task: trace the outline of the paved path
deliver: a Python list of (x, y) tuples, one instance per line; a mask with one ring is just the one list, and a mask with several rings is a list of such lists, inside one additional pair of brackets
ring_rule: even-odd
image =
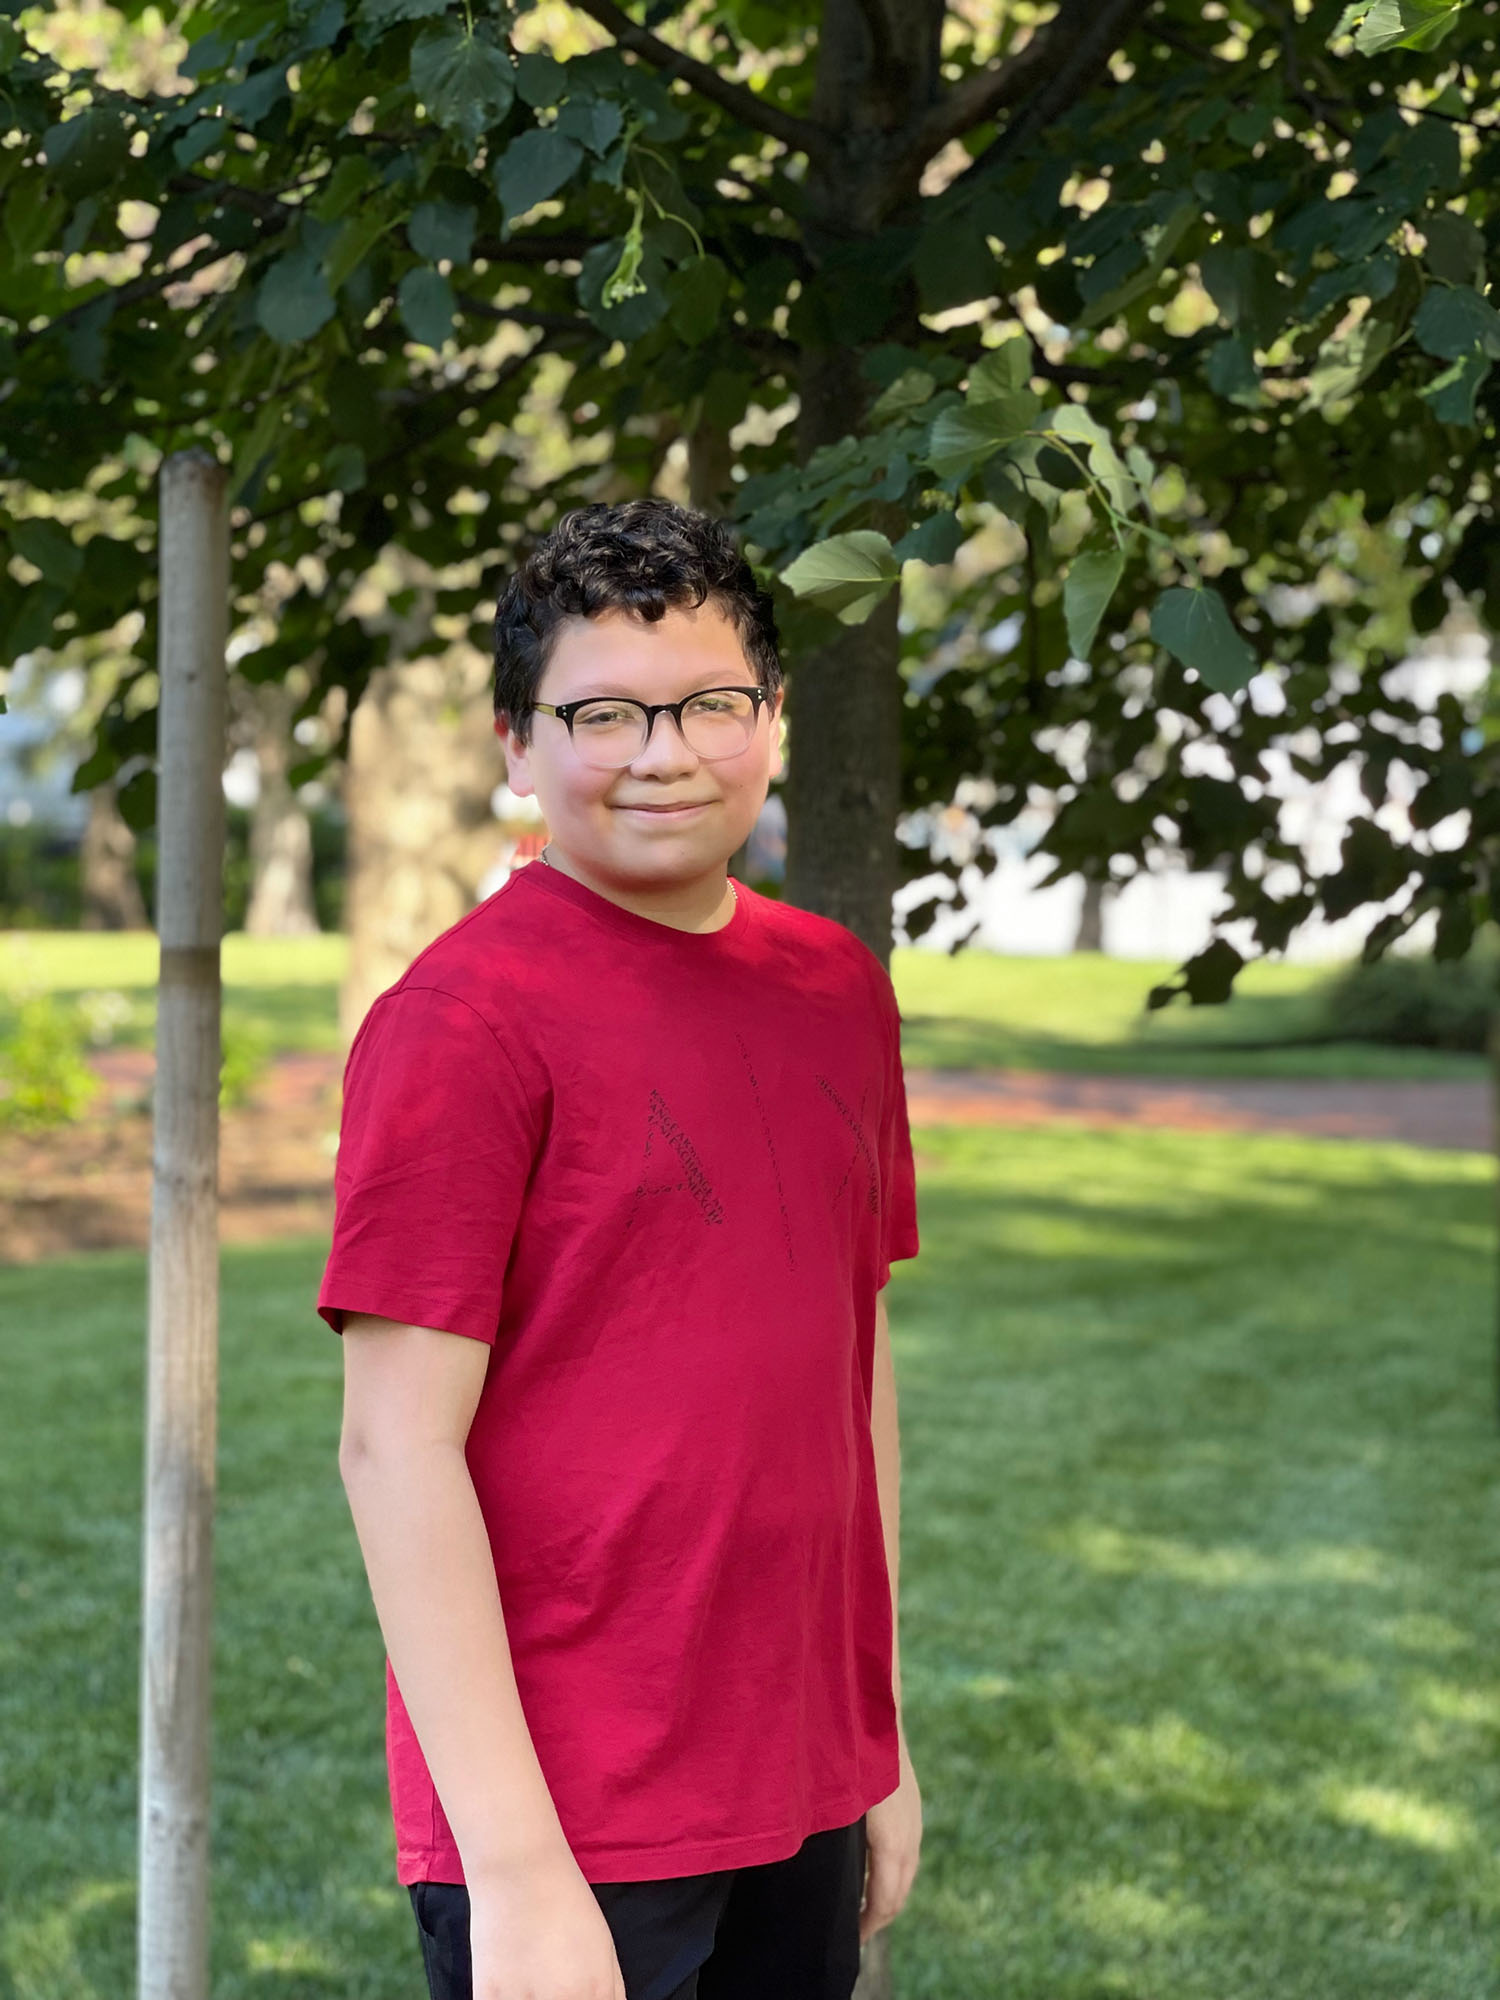
[(1097, 1126), (1168, 1128), (1189, 1131), (1278, 1131), (1345, 1139), (1394, 1140), (1425, 1148), (1482, 1151), (1493, 1145), (1489, 1091), (1482, 1081), (1453, 1080), (1195, 1079), (991, 1071), (911, 1070), (906, 1073), (911, 1123), (1035, 1124), (1064, 1121)]
[[(1397, 1141), (1433, 1149), (1487, 1151), (1493, 1143), (1488, 1087), (1480, 1080), (1179, 1079), (1039, 1072), (938, 1070), (907, 1070), (909, 1116), (913, 1125), (946, 1123), (1035, 1124), (1061, 1121), (1108, 1127), (1147, 1127), (1194, 1131), (1279, 1131), (1335, 1138)], [(291, 1109), (309, 1108), (336, 1091), (342, 1060), (334, 1054), (308, 1053), (278, 1057), (260, 1095), (263, 1102)], [(149, 1082), (153, 1061), (148, 1051), (118, 1050), (98, 1055), (96, 1065), (116, 1092), (140, 1092)]]

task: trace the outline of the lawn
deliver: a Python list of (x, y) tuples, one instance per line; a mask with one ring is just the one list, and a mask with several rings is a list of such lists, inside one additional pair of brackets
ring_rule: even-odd
[[(908, 1064), (943, 1068), (986, 1067), (1197, 1076), (1481, 1077), (1480, 1059), (1422, 1050), (1323, 1041), (1327, 1028), (1318, 998), (1327, 969), (1270, 962), (1246, 970), (1234, 1000), (1222, 1008), (1175, 1006), (1151, 1016), (1144, 1011), (1145, 994), (1173, 967), (1097, 957), (1013, 958), (971, 950), (953, 957), (911, 948), (895, 951), (892, 971), (905, 1022), (903, 1045)], [(347, 950), (342, 936), (257, 940), (237, 933), (224, 940), (225, 1021), (260, 1033), (277, 1049), (339, 1048), (337, 989)], [(13, 933), (0, 934), (0, 1031), (7, 997), (30, 987), (69, 996), (104, 990), (123, 993), (130, 1009), (116, 1037), (124, 1044), (149, 1044), (154, 1009), (155, 941), (151, 934)]]
[[(1478, 1157), (1290, 1139), (942, 1128), (918, 1132), (924, 1256), (895, 1270), (891, 1308), (903, 1418), (903, 1656), (909, 1737), (927, 1808), (923, 1867), (892, 1941), (899, 2000), (1495, 2000), (1500, 1923), (1500, 1445), (1494, 1414), (1491, 1168)], [(411, 2000), (421, 1987), (409, 1910), (393, 1881), (381, 1751), (381, 1652), (336, 1474), (339, 1344), (311, 1315), (321, 1246), (302, 1243), (225, 1254), (217, 1687), (215, 2000)], [(113, 2000), (131, 1989), (142, 1263), (115, 1254), (0, 1272), (8, 1427), (0, 1477), (0, 1993), (7, 2000)]]

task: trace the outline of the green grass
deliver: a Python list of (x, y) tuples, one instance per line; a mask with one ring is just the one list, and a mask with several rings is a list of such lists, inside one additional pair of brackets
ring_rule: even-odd
[[(1011, 958), (971, 950), (953, 957), (903, 948), (893, 956), (893, 975), (905, 1019), (903, 1046), (908, 1064), (944, 1068), (986, 1067), (1190, 1076), (1405, 1078), (1482, 1076), (1481, 1060), (1439, 1052), (1317, 1040), (1326, 1030), (1317, 993), (1328, 969), (1270, 962), (1247, 969), (1231, 1004), (1194, 1009), (1180, 1004), (1151, 1016), (1144, 1011), (1145, 995), (1172, 967), (1086, 956), (1057, 959)], [(348, 947), (337, 934), (301, 939), (256, 939), (237, 934), (224, 940), (225, 1020), (263, 1033), (275, 1049), (338, 1049), (337, 989)], [(6, 994), (34, 986), (70, 996), (105, 989), (125, 993), (131, 1012), (117, 1039), (126, 1044), (148, 1045), (154, 1012), (155, 942), (151, 934), (23, 933), (0, 934), (0, 1027)]]
[[(267, 1037), (268, 1046), (278, 1051), (335, 1050), (341, 1046), (338, 1023), (338, 988), (347, 957), (347, 941), (339, 934), (279, 939), (232, 934), (224, 939), (222, 955), (224, 1023)], [(114, 1039), (122, 1046), (150, 1046), (154, 1026), (157, 944), (152, 933), (0, 932), (0, 1017), (7, 994), (42, 989), (66, 998), (103, 990), (123, 993), (131, 1008)]]
[[(899, 2000), (1494, 2000), (1500, 1924), (1500, 1439), (1493, 1412), (1491, 1169), (1480, 1157), (1289, 1139), (948, 1129), (918, 1133), (924, 1256), (895, 1270), (892, 1310), (903, 1423), (903, 1654), (908, 1730), (927, 1812), (923, 1867), (892, 1941)], [(421, 1984), (408, 1908), (393, 1880), (381, 1747), (381, 1651), (335, 1469), (339, 1345), (312, 1316), (319, 1244), (226, 1252), (218, 1595), (215, 2000), (413, 2000)], [(116, 1254), (0, 1273), (8, 1432), (0, 1470), (0, 1991), (5, 2000), (116, 2000), (131, 1984), (142, 1264)]]
[(1149, 1015), (1144, 1006), (1149, 989), (1170, 977), (1172, 966), (1086, 955), (1059, 958), (1015, 957), (966, 950), (954, 957), (900, 948), (893, 955), (893, 976), (904, 1018), (903, 1051), (908, 1064), (941, 1068), (988, 1067), (1172, 1076), (1404, 1078), (1482, 1076), (1482, 1060), (1438, 1051), (1320, 1040), (1328, 1032), (1318, 991), (1330, 976), (1326, 966), (1265, 962), (1246, 968), (1228, 1005), (1193, 1008), (1180, 1001)]

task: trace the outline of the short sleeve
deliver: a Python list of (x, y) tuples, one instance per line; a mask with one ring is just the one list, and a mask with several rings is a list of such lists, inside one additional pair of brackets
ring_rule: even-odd
[(466, 1002), (441, 990), (399, 987), (378, 999), (361, 1029), (347, 1063), (336, 1175), (334, 1234), (318, 1297), (317, 1312), (339, 1333), (348, 1312), (367, 1313), (493, 1342), (497, 1336), (503, 1278), (544, 1121), (487, 1021)]
[(885, 1031), (886, 1069), (880, 1141), (880, 1163), (883, 1229), (878, 1287), (888, 1283), (891, 1263), (916, 1257), (919, 1252), (915, 1175), (900, 1043), (900, 1013), (890, 978), (877, 960), (878, 990)]

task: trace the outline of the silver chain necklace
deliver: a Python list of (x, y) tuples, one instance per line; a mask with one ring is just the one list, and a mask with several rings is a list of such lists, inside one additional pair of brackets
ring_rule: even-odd
[[(555, 866), (550, 861), (545, 845), (539, 856), (540, 860), (550, 867)], [(732, 908), (737, 908), (737, 894), (731, 881), (729, 885), (732, 902)]]

